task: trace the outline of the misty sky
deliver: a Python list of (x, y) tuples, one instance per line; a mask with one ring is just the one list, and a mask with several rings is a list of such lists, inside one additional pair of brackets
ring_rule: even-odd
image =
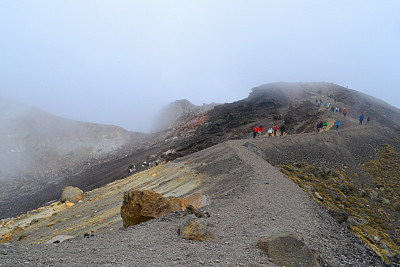
[(400, 1), (354, 1), (304, 1), (292, 0), (256, 1), (188, 0), (182, 1), (154, 0), (138, 1), (81, 1), (14, 1), (0, 1), (0, 95), (28, 104), (62, 117), (84, 121), (121, 126), (129, 130), (148, 131), (155, 113), (163, 106), (175, 100), (185, 98), (196, 104), (215, 102), (231, 102), (247, 97), (252, 88), (265, 83), (284, 81), (291, 82), (322, 81), (331, 82), (375, 96), (399, 108), (400, 100)]

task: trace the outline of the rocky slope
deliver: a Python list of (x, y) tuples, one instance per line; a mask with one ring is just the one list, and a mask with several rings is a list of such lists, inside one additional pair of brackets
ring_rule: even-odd
[[(29, 222), (28, 217), (22, 218), (27, 224), (26, 228), (12, 238), (14, 244), (44, 242), (54, 236), (59, 234), (79, 236), (60, 243), (41, 245), (1, 245), (1, 262), (4, 266), (29, 264), (33, 266), (46, 265), (102, 265), (173, 266), (177, 265), (204, 266), (276, 266), (257, 246), (257, 240), (262, 236), (285, 232), (290, 232), (301, 236), (309, 247), (318, 250), (320, 254), (320, 261), (331, 266), (385, 266), (378, 256), (352, 234), (340, 225), (328, 214), (327, 210), (318, 204), (283, 174), (245, 146), (246, 140), (227, 142), (135, 175), (130, 178), (115, 182), (105, 187), (88, 192), (83, 201), (69, 208), (61, 208), (57, 205), (47, 209), (56, 214)], [(167, 195), (185, 195), (199, 192), (211, 195), (212, 203), (205, 209), (212, 215), (206, 220), (215, 237), (213, 242), (195, 242), (180, 238), (176, 232), (180, 222), (180, 213), (175, 213), (126, 229), (121, 229), (122, 223), (118, 212), (122, 202), (122, 192), (132, 187), (146, 189), (152, 188)], [(268, 143), (268, 137), (261, 137), (255, 144)], [(17, 222), (13, 222), (3, 227), (11, 226)], [(36, 217), (41, 211), (31, 214)], [(85, 231), (90, 233), (84, 238)]]
[[(398, 193), (386, 189), (394, 186), (387, 182), (399, 180), (398, 164), (389, 164), (399, 151), (399, 110), (373, 98), (336, 85), (324, 83), (300, 83), (296, 84), (278, 83), (254, 88), (247, 99), (214, 107), (213, 109), (190, 118), (171, 129), (154, 134), (150, 142), (141, 144), (140, 148), (127, 150), (125, 155), (101, 164), (93, 165), (84, 172), (70, 178), (74, 185), (84, 187), (85, 191), (101, 185), (130, 175), (127, 171), (130, 165), (135, 165), (136, 174), (125, 180), (115, 181), (106, 187), (87, 192), (83, 202), (69, 208), (59, 202), (33, 213), (40, 218), (37, 226), (31, 224), (31, 216), (22, 216), (16, 221), (5, 220), (3, 224), (3, 233), (12, 231), (12, 243), (32, 243), (43, 242), (60, 233), (82, 236), (84, 232), (96, 231), (94, 239), (104, 240), (111, 237), (96, 234), (113, 230), (111, 235), (127, 241), (130, 231), (143, 242), (133, 245), (139, 252), (130, 258), (118, 253), (112, 248), (125, 249), (115, 243), (105, 247), (94, 244), (93, 250), (109, 249), (122, 258), (115, 259), (112, 255), (99, 255), (99, 261), (91, 261), (92, 264), (109, 262), (110, 258), (124, 266), (129, 260), (139, 265), (146, 265), (146, 258), (140, 255), (152, 256), (152, 265), (162, 265), (165, 261), (160, 257), (167, 255), (166, 266), (181, 263), (187, 265), (194, 259), (193, 265), (206, 264), (211, 265), (241, 263), (245, 265), (272, 265), (253, 245), (257, 235), (264, 231), (272, 234), (275, 230), (292, 229), (303, 236), (309, 246), (320, 250), (323, 260), (334, 266), (385, 266), (377, 255), (387, 262), (398, 264), (399, 213), (395, 205), (399, 199)], [(179, 224), (179, 215), (169, 215), (162, 219), (145, 223), (126, 231), (114, 231), (121, 223), (118, 212), (122, 199), (122, 192), (132, 188), (140, 189), (153, 189), (167, 195), (185, 196), (196, 193), (206, 193), (212, 197), (213, 202), (208, 209), (219, 216), (210, 225), (216, 225), (218, 239), (215, 244), (186, 243), (170, 232)], [(256, 123), (262, 123), (265, 130), (269, 125), (286, 124), (287, 135), (280, 137), (263, 136), (254, 140), (250, 138), (251, 128)], [(24, 247), (6, 247), (5, 252), (10, 262), (27, 259), (32, 264), (56, 264), (34, 254), (23, 253)], [(345, 209), (352, 225), (347, 222), (339, 226), (327, 214), (327, 209)], [(70, 261), (77, 265), (90, 258), (87, 254), (75, 261), (56, 252), (57, 248), (47, 246), (44, 250), (58, 259)], [(370, 163), (382, 155), (382, 146), (391, 148), (390, 157), (378, 164)], [(349, 110), (347, 117), (326, 107), (325, 103)], [(367, 125), (359, 125), (357, 117), (362, 113), (373, 118)], [(163, 249), (172, 240), (174, 245), (192, 252), (174, 259), (181, 251), (169, 246)], [(73, 254), (73, 244), (90, 241), (80, 238), (69, 241), (71, 245), (62, 245)], [(320, 121), (326, 121), (328, 125), (323, 132), (315, 133), (315, 124)], [(370, 216), (368, 209), (369, 205), (380, 210), (381, 218)], [(292, 191), (288, 177), (307, 192)], [(268, 190), (271, 181), (276, 181), (277, 192)], [(262, 176), (279, 180), (264, 181), (268, 187), (263, 187)], [(343, 122), (338, 130), (333, 127), (337, 119)], [(247, 236), (248, 228), (262, 229)], [(291, 201), (299, 195), (308, 196), (309, 200), (300, 197), (297, 202)], [(147, 251), (155, 246), (161, 255)], [(295, 213), (295, 205), (300, 210), (306, 209), (305, 213)], [(281, 213), (282, 217), (277, 227), (274, 222)], [(20, 230), (19, 220), (24, 220), (24, 230)], [(284, 215), (286, 207), (294, 217)], [(371, 232), (371, 226), (379, 228), (379, 232)], [(217, 254), (204, 255), (210, 250), (215, 250)], [(365, 243), (359, 243), (353, 234), (357, 235)], [(390, 223), (378, 224), (385, 217)], [(237, 244), (239, 239), (244, 241), (245, 247)], [(39, 256), (43, 248), (35, 249)], [(280, 170), (287, 175), (278, 174), (275, 170)], [(146, 231), (153, 233), (151, 237), (146, 236)], [(329, 191), (325, 190), (320, 184), (325, 184)], [(290, 220), (296, 221), (296, 226), (291, 225)], [(304, 218), (317, 218), (311, 222)], [(307, 227), (298, 221), (305, 220)], [(274, 203), (267, 207), (262, 203)], [(310, 236), (305, 233), (309, 226)], [(320, 203), (307, 202), (312, 199)], [(323, 230), (326, 224), (330, 230)], [(223, 143), (231, 139), (238, 140)]]
[[(288, 134), (313, 132), (317, 121), (327, 121), (331, 127), (338, 118), (342, 120), (341, 129), (353, 124), (361, 113), (371, 117), (375, 127), (387, 127), (399, 131), (400, 111), (379, 100), (340, 86), (328, 83), (273, 83), (253, 88), (248, 98), (236, 102), (216, 106), (205, 112), (191, 114), (187, 119), (171, 129), (145, 136), (136, 134), (133, 142), (129, 142), (114, 153), (106, 156), (100, 160), (94, 159), (79, 161), (81, 165), (74, 165), (70, 168), (63, 168), (61, 172), (47, 174), (46, 179), (38, 179), (39, 186), (25, 188), (24, 183), (35, 179), (30, 172), (25, 175), (26, 179), (19, 183), (13, 183), (3, 184), (2, 188), (9, 188), (13, 190), (4, 190), (0, 199), (3, 203), (0, 207), (9, 207), (0, 211), (1, 217), (13, 216), (30, 209), (36, 208), (46, 202), (56, 199), (59, 191), (65, 186), (69, 185), (78, 186), (87, 191), (105, 184), (129, 176), (127, 170), (132, 164), (137, 172), (148, 168), (149, 163), (154, 165), (164, 161), (169, 161), (206, 148), (227, 140), (248, 138), (251, 134), (251, 128), (256, 123), (263, 123), (265, 131), (269, 125), (280, 125), (284, 123)], [(47, 158), (50, 166), (78, 159), (80, 154), (85, 155), (85, 152), (66, 155), (61, 161), (53, 153), (51, 158)], [(331, 112), (324, 107), (324, 103), (329, 103), (333, 106), (347, 108), (348, 114), (346, 118), (338, 112)], [(85, 146), (75, 146), (81, 150), (93, 141), (93, 135), (89, 140), (82, 138), (71, 145), (85, 143)], [(113, 143), (103, 135), (102, 139), (97, 143), (101, 146), (109, 146)], [(186, 104), (189, 108), (193, 106), (186, 101), (177, 101), (172, 107)], [(38, 171), (46, 172), (47, 167), (42, 164)], [(14, 190), (22, 187), (24, 191), (23, 195)], [(322, 103), (321, 108), (315, 104), (319, 99)], [(41, 164), (48, 161), (42, 159)], [(54, 146), (47, 147), (49, 151)], [(117, 133), (116, 140), (120, 140)], [(30, 199), (22, 202), (21, 199)], [(113, 128), (104, 126), (109, 130)], [(76, 133), (74, 129), (69, 131)]]
[(87, 123), (60, 118), (31, 107), (0, 98), (0, 218), (14, 215), (26, 210), (19, 210), (9, 205), (12, 198), (16, 201), (30, 198), (38, 205), (42, 204), (51, 199), (34, 199), (44, 191), (48, 191), (57, 184), (63, 184), (65, 180), (87, 169), (92, 165), (101, 163), (115, 157), (120, 157), (126, 147), (134, 147), (147, 138), (145, 134), (129, 132), (119, 127)]

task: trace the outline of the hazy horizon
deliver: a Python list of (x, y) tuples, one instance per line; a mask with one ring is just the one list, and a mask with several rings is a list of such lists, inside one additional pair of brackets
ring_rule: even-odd
[(57, 116), (75, 120), (119, 126), (132, 131), (149, 131), (155, 114), (164, 106), (178, 99), (187, 99), (194, 104), (232, 102), (247, 97), (251, 89), (263, 84), (277, 82), (330, 82), (374, 96), (400, 109), (400, 51), (400, 15), (400, 1), (336, 1), (332, 2), (310, 1), (254, 1), (250, 3), (227, 1), (151, 1), (138, 1), (82, 1), (53, 2), (9, 1), (0, 3), (0, 32), (2, 36), (0, 70), (0, 95), (37, 108)]

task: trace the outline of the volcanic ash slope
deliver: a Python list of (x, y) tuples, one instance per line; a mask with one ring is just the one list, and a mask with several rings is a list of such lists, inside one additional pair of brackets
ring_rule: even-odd
[[(303, 191), (276, 168), (245, 147), (245, 140), (226, 142), (166, 164), (161, 168), (188, 168), (188, 172), (197, 173), (193, 178), (199, 181), (187, 194), (199, 192), (211, 195), (213, 202), (205, 208), (211, 215), (207, 220), (209, 226), (215, 237), (214, 242), (196, 242), (182, 239), (176, 234), (180, 221), (180, 213), (172, 214), (125, 229), (121, 225), (119, 229), (85, 238), (81, 236), (56, 244), (2, 246), (0, 256), (0, 265), (4, 266), (28, 264), (32, 266), (46, 265), (81, 266), (107, 265), (132, 266), (275, 266), (261, 250), (257, 248), (257, 242), (260, 237), (284, 232), (294, 233), (301, 236), (309, 247), (318, 250), (322, 259), (332, 266), (384, 266), (378, 257), (362, 244), (354, 236), (343, 229), (328, 215), (327, 211), (315, 202)], [(157, 184), (172, 179), (180, 179), (165, 176), (162, 180), (151, 182), (157, 190)], [(174, 188), (169, 191), (163, 194), (173, 195)], [(90, 205), (88, 201), (76, 205)], [(130, 188), (120, 188), (127, 191)], [(180, 190), (175, 190), (178, 196)]]

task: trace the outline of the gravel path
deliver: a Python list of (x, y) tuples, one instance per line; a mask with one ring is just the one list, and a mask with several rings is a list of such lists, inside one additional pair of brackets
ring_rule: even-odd
[(229, 190), (216, 194), (211, 205), (205, 208), (212, 216), (205, 220), (216, 237), (215, 242), (197, 242), (181, 239), (177, 234), (181, 213), (172, 214), (126, 229), (121, 229), (108, 233), (87, 238), (79, 237), (57, 244), (42, 245), (0, 246), (0, 266), (176, 266), (275, 266), (257, 247), (258, 237), (280, 232), (298, 233), (309, 247), (320, 251), (321, 258), (332, 266), (384, 266), (381, 260), (351, 234), (342, 229), (328, 214), (325, 209), (317, 204), (304, 192), (277, 169), (242, 145), (248, 140), (226, 142), (186, 157), (185, 160), (200, 158), (214, 158), (217, 152), (216, 161), (228, 163), (231, 158), (241, 162), (243, 168), (233, 168), (228, 164), (220, 165), (214, 164), (204, 172), (210, 175), (214, 174), (215, 178), (230, 176), (235, 186)]

